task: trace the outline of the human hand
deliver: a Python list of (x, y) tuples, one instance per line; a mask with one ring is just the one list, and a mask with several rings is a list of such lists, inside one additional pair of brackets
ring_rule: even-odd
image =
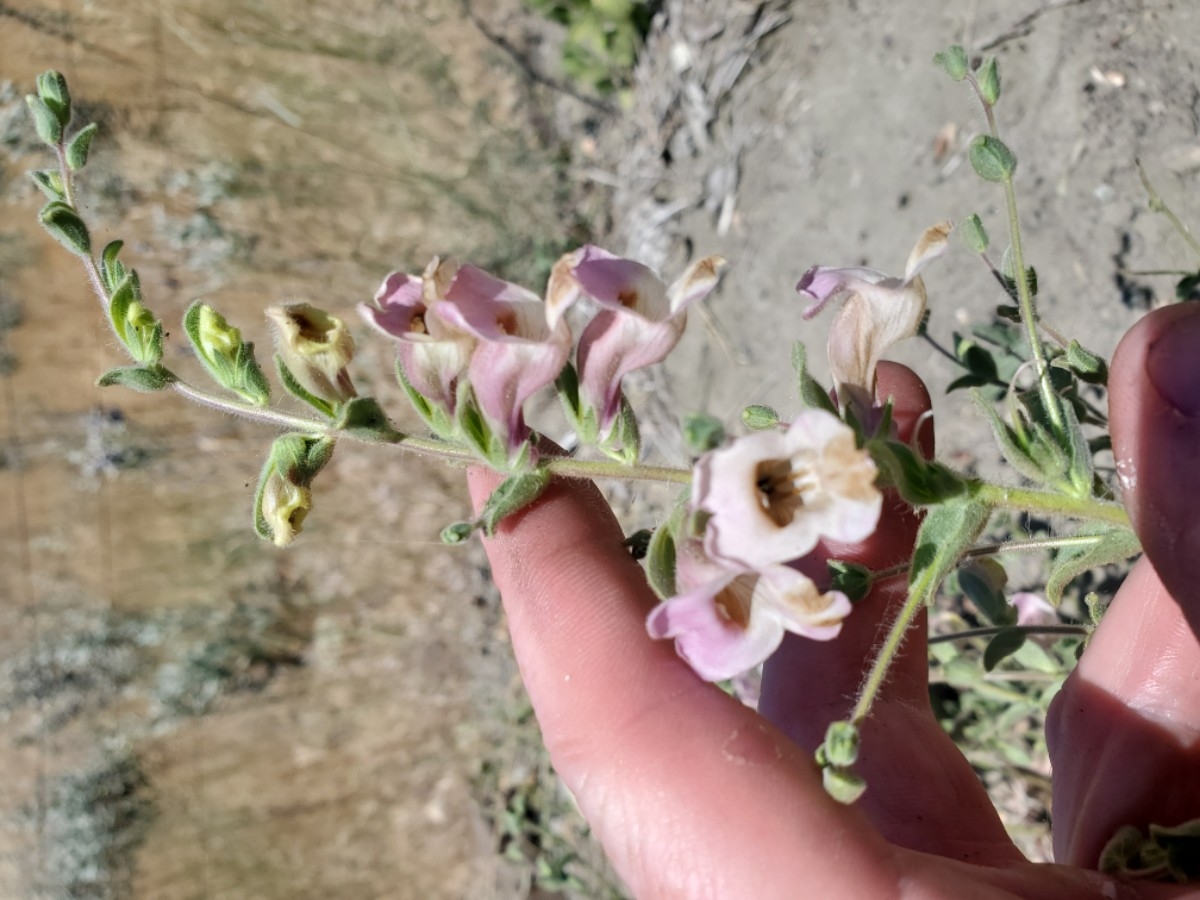
[[(856, 768), (870, 787), (856, 806), (843, 806), (826, 795), (812, 754), (830, 721), (845, 717), (880, 628), (903, 597), (903, 582), (884, 584), (856, 606), (836, 641), (817, 643), (789, 636), (766, 666), (759, 714), (698, 678), (667, 643), (648, 640), (644, 622), (656, 599), (623, 544), (623, 534), (599, 492), (591, 484), (556, 482), (536, 504), (505, 521), (486, 547), (507, 610), (514, 649), (554, 764), (620, 873), (639, 898), (909, 897), (1150, 898), (1196, 895), (1194, 889), (1118, 882), (1094, 871), (1102, 845), (1121, 825), (1174, 824), (1200, 815), (1200, 649), (1193, 629), (1200, 629), (1200, 314), (1200, 306), (1180, 305), (1149, 314), (1126, 336), (1114, 359), (1110, 381), (1111, 424), (1127, 507), (1147, 553), (1118, 593), (1080, 663), (1051, 708), (1047, 736), (1055, 769), (1055, 846), (1060, 865), (1029, 864), (1011, 843), (973, 771), (939, 726), (928, 704), (925, 622), (921, 616), (862, 730), (863, 754)], [(806, 560), (819, 576), (824, 556), (852, 559), (877, 570), (903, 561), (911, 551), (918, 519), (893, 502), (872, 539), (857, 547), (826, 547)], [(919, 379), (903, 366), (880, 365), (879, 394), (893, 396), (902, 439), (910, 437), (930, 399)], [(480, 505), (500, 478), (479, 468), (469, 474), (473, 498)], [(932, 432), (920, 435), (923, 449), (932, 452)]]

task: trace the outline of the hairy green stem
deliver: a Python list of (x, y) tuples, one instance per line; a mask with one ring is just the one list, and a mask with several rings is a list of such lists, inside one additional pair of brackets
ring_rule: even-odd
[(1063, 625), (997, 626), (989, 626), (930, 636), (928, 640), (929, 645), (952, 641), (991, 636), (1004, 632), (1019, 632), (1026, 635), (1034, 635), (1043, 634), (1069, 636), (1086, 636), (1091, 630), (1085, 626), (1064, 624)]
[(1107, 501), (1072, 497), (1065, 494), (1024, 488), (1008, 487), (985, 482), (977, 482), (972, 486), (976, 496), (980, 501), (996, 507), (1021, 512), (1039, 513), (1048, 516), (1061, 516), (1131, 528), (1127, 512), (1121, 505)]
[[(1087, 546), (1099, 542), (1103, 537), (1099, 535), (1075, 535), (1059, 538), (1044, 538), (1012, 541), (996, 544), (984, 545), (967, 550), (961, 558), (969, 559), (993, 556), (1009, 552), (1030, 552), (1067, 547)], [(895, 566), (871, 574), (872, 583), (877, 582), (907, 573), (911, 565), (911, 559)]]
[[(1061, 434), (1066, 434), (1066, 428), (1058, 401), (1049, 378), (1047, 361), (1038, 333), (1038, 321), (1024, 260), (1019, 219), (1012, 173), (1008, 172), (1003, 179), (1011, 243), (1014, 278), (1018, 295), (1018, 305), (1037, 375), (1039, 387), (1045, 409), (1055, 429)], [(968, 79), (983, 107), (991, 136), (997, 141), (1001, 140), (992, 104), (985, 99), (973, 74), (969, 74)]]

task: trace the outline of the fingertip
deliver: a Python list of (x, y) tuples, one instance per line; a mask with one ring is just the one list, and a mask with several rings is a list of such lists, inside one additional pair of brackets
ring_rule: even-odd
[(926, 458), (932, 458), (935, 451), (935, 443), (932, 410), (932, 400), (926, 385), (913, 370), (899, 363), (882, 360), (877, 367), (876, 399), (882, 404), (890, 397), (893, 403), (893, 420), (896, 424), (898, 439), (907, 443), (912, 441), (915, 431), (920, 450)]
[(1200, 523), (1200, 304), (1184, 303), (1156, 310), (1143, 317), (1123, 338), (1114, 355), (1109, 381), (1110, 423), (1118, 481), (1131, 521), (1155, 570), (1196, 629), (1200, 627)]

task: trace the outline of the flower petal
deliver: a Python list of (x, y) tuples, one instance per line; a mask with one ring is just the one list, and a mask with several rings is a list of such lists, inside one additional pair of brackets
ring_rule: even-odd
[(852, 604), (845, 594), (835, 591), (821, 593), (811, 579), (791, 567), (778, 565), (765, 568), (760, 574), (753, 595), (754, 615), (773, 615), (786, 631), (816, 640), (830, 640), (839, 634), (842, 622), (852, 610)]
[(727, 262), (723, 257), (713, 255), (701, 259), (693, 263), (667, 290), (667, 294), (672, 315), (677, 314), (704, 297), (714, 289)]
[(650, 269), (637, 262), (619, 257), (599, 248), (589, 245), (580, 249), (577, 260), (570, 270), (582, 292), (607, 309), (627, 311), (651, 321), (660, 322), (674, 314), (665, 283)]
[(911, 252), (906, 264), (905, 275), (905, 281), (911, 281), (930, 262), (939, 257), (945, 252), (949, 244), (949, 236), (955, 226), (949, 221), (943, 221), (927, 229), (921, 236)]
[(736, 578), (749, 578), (754, 576), (731, 574), (730, 578), (720, 579), (660, 604), (652, 610), (647, 619), (647, 630), (653, 638), (674, 638), (677, 652), (704, 680), (715, 681), (731, 678), (753, 668), (770, 656), (782, 641), (784, 630), (776, 616), (752, 616), (746, 626), (738, 625), (722, 615), (713, 598)]
[(802, 411), (786, 432), (757, 432), (703, 456), (694, 469), (692, 505), (711, 514), (704, 539), (705, 552), (714, 559), (751, 569), (801, 558), (813, 549), (823, 536), (846, 542), (860, 540), (875, 531), (883, 499), (874, 483), (876, 470), (868, 455), (855, 446), (853, 431), (833, 415), (816, 409)]
[(635, 315), (605, 309), (598, 313), (586, 327), (581, 335), (577, 352), (581, 394), (585, 404), (596, 411), (602, 437), (607, 434), (620, 410), (620, 391), (622, 378), (630, 372), (662, 361), (680, 340), (686, 323), (682, 315), (659, 322), (649, 321)]

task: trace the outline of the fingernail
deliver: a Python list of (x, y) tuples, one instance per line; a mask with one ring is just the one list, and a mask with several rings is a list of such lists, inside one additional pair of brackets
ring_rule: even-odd
[(1196, 308), (1188, 314), (1179, 315), (1166, 331), (1151, 344), (1147, 352), (1145, 367), (1147, 376), (1162, 398), (1183, 416), (1190, 418), (1200, 415), (1200, 304), (1195, 304)]

